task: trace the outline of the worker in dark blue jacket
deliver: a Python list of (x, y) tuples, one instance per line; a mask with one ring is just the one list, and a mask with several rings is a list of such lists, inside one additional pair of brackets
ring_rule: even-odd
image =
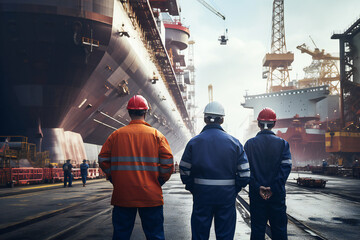
[(204, 240), (209, 238), (210, 229), (214, 218), (216, 238), (224, 240), (231, 240), (234, 238), (236, 219), (236, 212), (235, 203), (236, 197), (241, 188), (246, 186), (250, 179), (250, 172), (248, 160), (241, 144), (238, 139), (226, 133), (220, 125), (223, 123), (225, 114), (224, 109), (220, 103), (216, 102), (211, 102), (206, 107), (204, 111), (204, 120), (206, 125), (200, 134), (191, 139), (188, 143), (183, 154), (180, 164), (180, 172), (182, 181), (185, 185), (185, 189), (189, 190), (193, 196), (193, 210), (191, 220), (192, 240)]
[(72, 177), (73, 179), (72, 170), (73, 166), (72, 165), (70, 162), (72, 160), (68, 159), (67, 159), (65, 164), (63, 164), (64, 178), (64, 187), (68, 186), (67, 185), (67, 182), (69, 182), (68, 185), (70, 187), (72, 187)]
[(85, 187), (86, 183), (86, 181), (88, 174), (89, 165), (87, 164), (85, 159), (84, 159), (82, 164), (80, 164), (80, 168), (81, 176), (83, 184), (83, 187)]
[(267, 221), (269, 220), (271, 228), (272, 239), (281, 240), (287, 239), (287, 220), (285, 200), (286, 195), (285, 190), (285, 183), (290, 173), (292, 165), (291, 155), (288, 142), (281, 138), (276, 136), (271, 130), (275, 125), (276, 119), (276, 113), (271, 108), (265, 108), (258, 114), (258, 125), (261, 130), (255, 137), (248, 140), (245, 145), (245, 151), (248, 157), (251, 171), (251, 178), (249, 186), (251, 222), (251, 240), (264, 240)]

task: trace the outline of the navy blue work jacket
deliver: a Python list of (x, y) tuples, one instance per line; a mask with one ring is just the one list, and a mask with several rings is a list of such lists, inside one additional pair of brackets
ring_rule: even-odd
[(89, 166), (89, 165), (85, 163), (81, 163), (83, 164), (80, 164), (80, 167), (81, 175), (87, 175), (88, 171), (87, 173)]
[(276, 196), (283, 197), (285, 196), (285, 184), (291, 170), (292, 164), (290, 149), (287, 141), (277, 136), (271, 130), (262, 130), (255, 137), (248, 140), (244, 146), (249, 162), (251, 171), (250, 190), (250, 194), (254, 193), (258, 194), (260, 186), (270, 187), (274, 197)]
[(248, 160), (243, 148), (239, 140), (228, 134), (222, 129), (220, 125), (215, 124), (211, 124), (205, 126), (202, 132), (190, 140), (187, 145), (183, 154), (180, 164), (180, 172), (182, 181), (186, 186), (184, 187), (192, 193), (194, 202), (209, 204), (223, 204), (234, 203), (237, 194), (241, 189), (247, 185), (250, 179), (250, 172)]

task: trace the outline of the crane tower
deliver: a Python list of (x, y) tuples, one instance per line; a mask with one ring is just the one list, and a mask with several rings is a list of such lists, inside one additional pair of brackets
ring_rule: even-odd
[(294, 59), (294, 54), (290, 52), (287, 52), (285, 39), (284, 16), (284, 0), (273, 0), (272, 26), (272, 34), (271, 53), (266, 54), (263, 60), (263, 67), (265, 67), (265, 71), (263, 73), (263, 78), (267, 78), (267, 92), (273, 92), (278, 91), (284, 89), (289, 89), (288, 84), (290, 81), (289, 70), (291, 70), (291, 64)]

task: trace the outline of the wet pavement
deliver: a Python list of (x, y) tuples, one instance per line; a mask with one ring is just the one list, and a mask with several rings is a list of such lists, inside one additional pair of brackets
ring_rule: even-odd
[[(292, 173), (289, 178), (287, 186), (287, 212), (292, 216), (318, 233), (326, 239), (360, 239), (360, 202), (358, 201), (360, 189), (360, 180), (355, 179), (316, 175), (308, 173)], [(297, 176), (304, 177), (310, 177), (318, 179), (324, 179), (328, 181), (324, 189), (315, 188), (299, 187), (295, 185)], [(348, 200), (351, 196), (353, 200)]]
[[(110, 198), (113, 186), (105, 180), (91, 180), (85, 189), (80, 182), (75, 182), (74, 188), (62, 188), (61, 184), (55, 185), (41, 185), (10, 189), (0, 189), (0, 239), (111, 239), (112, 230)], [(358, 194), (360, 185), (358, 180), (327, 177), (328, 181), (326, 188), (321, 190), (298, 187), (293, 179), (298, 176), (292, 172), (287, 187), (287, 199), (288, 213), (293, 219), (289, 219), (288, 232), (290, 240), (305, 239), (359, 239), (359, 225), (360, 213), (359, 202), (341, 198), (342, 194), (346, 196), (351, 193)], [(185, 190), (178, 174), (174, 174), (171, 178), (163, 187), (165, 205), (164, 206), (165, 223), (164, 224), (166, 239), (171, 240), (191, 240), (190, 218), (192, 209), (192, 195)], [(242, 206), (238, 204), (236, 234), (234, 239), (250, 239), (249, 214)], [(137, 217), (131, 240), (141, 240), (145, 239), (139, 218)], [(239, 195), (247, 202), (249, 197), (243, 190)], [(307, 228), (303, 228), (291, 221), (294, 219)], [(210, 240), (216, 239), (212, 228)], [(19, 190), (24, 194), (18, 194)], [(44, 188), (47, 190), (38, 191)], [(314, 177), (318, 176), (308, 175)]]

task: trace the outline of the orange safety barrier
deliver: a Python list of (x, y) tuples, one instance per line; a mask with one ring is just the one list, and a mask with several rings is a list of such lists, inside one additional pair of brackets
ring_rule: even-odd
[(16, 184), (28, 184), (31, 182), (43, 182), (43, 168), (11, 168), (11, 177), (10, 179)]
[(88, 171), (88, 178), (90, 179), (94, 179), (99, 178), (99, 173), (98, 168), (89, 168)]
[(43, 177), (45, 182), (50, 182), (52, 178), (51, 168), (43, 168)]
[(64, 176), (64, 172), (63, 169), (59, 168), (52, 168), (51, 171), (52, 174), (51, 177), (52, 182), (61, 181), (63, 181)]
[(43, 168), (44, 170), (44, 181), (47, 182), (53, 182), (63, 181), (64, 173), (63, 174), (63, 169), (59, 168)]
[[(22, 184), (39, 183), (46, 182), (50, 182), (55, 183), (53, 182), (63, 181), (64, 173), (62, 168), (0, 168), (0, 186), (10, 186)], [(99, 168), (88, 168), (88, 179), (105, 178), (105, 173)], [(73, 168), (72, 175), (73, 173), (73, 179), (81, 179), (81, 173), (79, 168)]]
[(73, 179), (81, 179), (81, 177), (80, 168), (73, 168), (72, 171)]

